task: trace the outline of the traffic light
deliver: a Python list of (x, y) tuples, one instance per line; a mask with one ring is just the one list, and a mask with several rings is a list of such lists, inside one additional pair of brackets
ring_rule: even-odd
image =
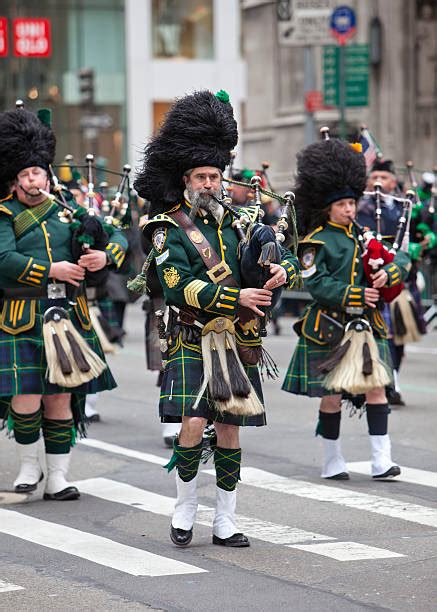
[(90, 68), (81, 68), (78, 73), (79, 80), (80, 102), (81, 106), (92, 106), (94, 103), (94, 70)]

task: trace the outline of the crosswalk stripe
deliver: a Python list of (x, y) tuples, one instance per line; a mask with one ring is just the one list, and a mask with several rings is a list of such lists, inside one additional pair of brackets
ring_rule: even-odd
[[(346, 561), (398, 557), (403, 557), (404, 555), (387, 550), (353, 542), (333, 542), (336, 538), (258, 519), (237, 515), (237, 526), (249, 537), (275, 544), (280, 544), (305, 551), (330, 557), (340, 561)], [(105, 500), (126, 505), (149, 512), (166, 516), (172, 516), (175, 500), (134, 486), (103, 478), (93, 478), (74, 483), (82, 492)], [(213, 525), (214, 509), (199, 504), (196, 522), (209, 527)], [(334, 543), (333, 547), (320, 547), (313, 543), (322, 541)]]
[(366, 511), (427, 526), (437, 527), (437, 509), (427, 507), (407, 502), (398, 501), (394, 499), (353, 491), (348, 488), (342, 488), (331, 486), (314, 484), (309, 482), (296, 480), (255, 468), (246, 467), (241, 469), (241, 479), (244, 484), (267, 490), (325, 502), (330, 502), (334, 504)]
[[(175, 499), (165, 496), (127, 484), (104, 478), (91, 478), (74, 483), (82, 492), (105, 500), (130, 506), (148, 512), (165, 516), (171, 517), (174, 511)], [(238, 515), (237, 520), (239, 528), (243, 529), (248, 536), (276, 544), (294, 544), (324, 540), (324, 541), (336, 539), (328, 536), (266, 521), (259, 520), (254, 518)], [(209, 527), (213, 525), (214, 509), (203, 505), (199, 505), (196, 522)]]
[(24, 590), (24, 587), (10, 583), (0, 580), (0, 593), (13, 591)]
[(0, 509), (0, 532), (56, 550), (60, 551), (136, 576), (164, 576), (168, 575), (200, 573), (208, 571), (191, 565), (119, 543), (103, 537), (62, 525), (39, 519), (13, 511)]
[(164, 466), (169, 460), (159, 456), (147, 453), (145, 453), (117, 445), (91, 438), (82, 438), (80, 441), (81, 445), (87, 446), (109, 452), (137, 459), (146, 462)]
[(352, 561), (369, 560), (389, 558), (404, 557), (404, 555), (379, 548), (372, 547), (354, 542), (345, 542), (332, 542), (302, 545), (295, 545), (291, 547), (297, 549), (307, 552), (310, 552), (329, 557), (341, 561)]
[[(424, 486), (437, 488), (437, 473), (429, 471), (412, 468), (408, 468), (401, 466), (401, 476), (395, 480), (405, 482), (413, 484)], [(369, 475), (371, 472), (371, 466), (370, 462), (352, 462), (347, 464), (349, 471)]]

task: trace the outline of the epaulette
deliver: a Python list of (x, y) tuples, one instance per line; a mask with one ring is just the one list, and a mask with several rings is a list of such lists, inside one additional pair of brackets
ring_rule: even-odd
[(318, 240), (318, 239), (313, 236), (315, 236), (321, 232), (324, 228), (323, 226), (320, 226), (308, 234), (301, 240), (299, 241), (299, 245), (312, 244), (325, 244), (325, 241), (321, 240)]
[(165, 225), (170, 224), (176, 227), (179, 227), (178, 223), (170, 216), (164, 213), (160, 213), (147, 221), (142, 230), (146, 237), (150, 239), (153, 232), (159, 225)]
[(4, 213), (10, 216), (14, 215), (13, 214), (11, 210), (2, 204), (0, 204), (0, 213)]

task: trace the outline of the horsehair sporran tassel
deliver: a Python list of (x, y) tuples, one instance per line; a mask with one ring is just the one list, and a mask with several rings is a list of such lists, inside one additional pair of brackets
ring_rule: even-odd
[(101, 312), (98, 306), (90, 306), (89, 309), (90, 320), (102, 347), (104, 353), (115, 353), (115, 347), (110, 341), (101, 323)]
[(355, 319), (347, 325), (345, 335), (339, 348), (341, 352), (341, 347), (349, 342), (349, 346), (335, 367), (329, 371), (323, 382), (324, 388), (334, 391), (343, 391), (353, 394), (365, 393), (370, 390), (388, 385), (391, 381), (391, 375), (386, 365), (381, 361), (377, 344), (367, 321), (363, 319)]
[[(202, 331), (201, 345), (204, 369), (203, 381), (192, 409), (196, 409), (205, 392), (209, 387), (210, 397), (216, 407), (220, 412), (226, 412), (236, 415), (248, 416), (264, 413), (264, 408), (250, 382), (238, 356), (235, 343), (235, 328), (233, 322), (223, 317), (217, 317), (205, 325)], [(229, 391), (229, 399), (224, 401), (214, 398), (217, 373), (221, 376)], [(230, 371), (228, 364), (227, 349), (232, 350), (238, 369)], [(238, 393), (248, 390), (239, 379), (240, 375), (249, 386), (248, 396), (239, 396), (234, 393), (234, 389), (239, 387)], [(237, 372), (237, 381), (231, 382), (231, 379)]]
[(231, 396), (231, 392), (223, 371), (221, 364), (220, 356), (219, 352), (221, 339), (213, 331), (210, 335), (210, 346), (212, 370), (214, 374), (210, 380), (209, 385), (211, 397), (214, 401), (225, 402), (229, 400)]
[(397, 298), (391, 302), (390, 307), (392, 318), (394, 324), (393, 337), (394, 344), (397, 346), (412, 342), (417, 342), (421, 339), (421, 335), (418, 316), (413, 299), (410, 292), (404, 288)]
[(239, 361), (233, 347), (229, 333), (225, 331), (225, 349), (227, 368), (229, 375), (232, 392), (234, 396), (248, 398), (251, 390), (250, 382)]
[(60, 307), (51, 307), (45, 312), (43, 322), (43, 334), (47, 366), (47, 371), (46, 375), (50, 383), (57, 384), (64, 387), (70, 388), (78, 386), (98, 377), (107, 367), (106, 363), (92, 350), (86, 341), (74, 327), (66, 310)]

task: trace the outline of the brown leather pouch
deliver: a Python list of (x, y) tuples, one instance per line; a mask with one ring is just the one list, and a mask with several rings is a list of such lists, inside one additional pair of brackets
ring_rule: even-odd
[(262, 353), (262, 345), (254, 346), (250, 346), (239, 344), (237, 341), (237, 350), (241, 361), (243, 365), (256, 365), (260, 362)]

